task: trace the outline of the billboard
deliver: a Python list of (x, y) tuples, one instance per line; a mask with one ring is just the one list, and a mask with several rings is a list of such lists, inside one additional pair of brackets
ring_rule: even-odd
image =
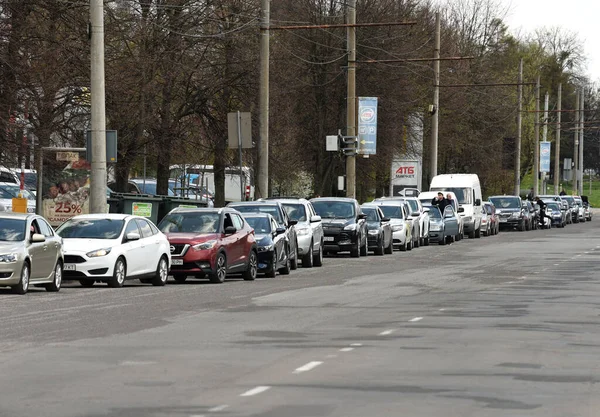
[(546, 173), (550, 172), (551, 147), (551, 142), (540, 142), (540, 172)]
[(412, 160), (393, 160), (391, 168), (391, 196), (398, 196), (400, 192), (406, 188), (415, 188), (421, 190), (422, 169), (420, 161)]
[(377, 133), (377, 103), (378, 99), (375, 97), (359, 97), (358, 114), (358, 154), (365, 155), (376, 155)]

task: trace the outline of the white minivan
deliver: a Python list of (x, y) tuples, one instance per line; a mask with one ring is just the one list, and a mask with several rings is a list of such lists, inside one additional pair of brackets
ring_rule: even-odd
[(470, 238), (481, 237), (481, 222), (482, 212), (481, 208), (482, 202), (482, 195), (479, 178), (476, 174), (442, 174), (434, 177), (431, 182), (430, 191), (441, 191), (452, 192), (456, 195), (459, 205), (459, 212), (463, 220), (464, 227), (464, 231)]

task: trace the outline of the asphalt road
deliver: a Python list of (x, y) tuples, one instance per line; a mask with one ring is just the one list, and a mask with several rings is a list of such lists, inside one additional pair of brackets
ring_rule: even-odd
[(600, 292), (598, 266), (600, 255), (600, 221), (558, 229), (528, 232), (504, 232), (497, 236), (463, 241), (444, 247), (436, 245), (379, 257), (353, 259), (346, 257), (325, 258), (325, 267), (294, 271), (291, 276), (245, 282), (237, 279), (218, 285), (197, 281), (159, 288), (133, 283), (120, 290), (101, 286), (85, 289), (72, 283), (55, 295), (35, 288), (24, 298), (0, 289), (0, 417), (197, 417), (201, 416), (304, 417), (330, 416), (343, 417), (417, 416), (421, 417), (570, 416), (600, 416)]

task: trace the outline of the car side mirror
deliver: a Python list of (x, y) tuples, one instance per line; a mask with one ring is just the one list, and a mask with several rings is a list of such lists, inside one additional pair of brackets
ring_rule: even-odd
[(386, 217), (384, 217), (381, 219), (382, 223), (386, 222), (390, 222), (391, 221), (390, 218)]
[(314, 223), (322, 221), (322, 220), (321, 216), (316, 215), (311, 217), (310, 222)]
[(296, 220), (289, 220), (288, 223), (289, 226), (293, 226), (297, 224), (299, 222)]
[(482, 205), (481, 204), (481, 200), (480, 199), (476, 199), (475, 201), (475, 205), (478, 206)]
[(36, 233), (34, 233), (31, 238), (32, 243), (40, 243), (45, 242), (46, 239), (44, 235)]
[(127, 242), (128, 241), (136, 241), (140, 239), (141, 238), (139, 233), (131, 232), (126, 235)]
[(430, 208), (426, 207), (424, 207), (423, 210), (425, 213), (429, 213), (430, 212)]
[(231, 235), (236, 233), (237, 231), (237, 229), (233, 226), (229, 226), (225, 228), (224, 233), (227, 235)]
[(275, 231), (275, 234), (278, 235), (282, 234), (286, 232), (286, 229), (287, 228), (279, 226), (281, 227), (277, 227)]
[(458, 209), (458, 213), (463, 213), (465, 211), (464, 208), (465, 207), (459, 207)]
[(360, 220), (365, 220), (367, 217), (367, 215), (363, 213), (361, 213), (356, 217)]
[(420, 216), (420, 212), (412, 212), (411, 215), (413, 217), (418, 217)]

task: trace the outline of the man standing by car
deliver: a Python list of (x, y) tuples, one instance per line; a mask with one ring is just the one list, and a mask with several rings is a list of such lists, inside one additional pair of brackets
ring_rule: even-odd
[(441, 213), (443, 213), (446, 206), (451, 204), (451, 202), (445, 198), (442, 192), (438, 192), (438, 193), (437, 197), (434, 197), (431, 202), (432, 206), (437, 206), (439, 209)]
[(544, 228), (545, 223), (544, 220), (546, 217), (546, 204), (540, 197), (536, 197), (535, 200), (536, 202), (540, 208), (540, 215), (539, 219), (541, 227)]
[(534, 200), (534, 190), (532, 187), (526, 197), (527, 200), (533, 202)]

